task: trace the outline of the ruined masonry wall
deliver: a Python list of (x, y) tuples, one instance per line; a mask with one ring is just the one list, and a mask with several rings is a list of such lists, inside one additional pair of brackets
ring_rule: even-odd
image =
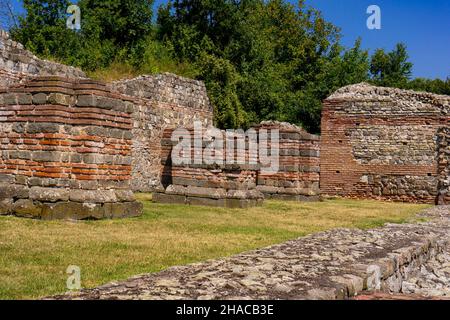
[[(257, 184), (260, 191), (269, 199), (295, 200), (301, 201), (318, 200), (320, 195), (320, 137), (315, 135), (310, 134), (301, 128), (291, 124), (271, 121), (265, 122), (255, 128), (257, 131), (262, 130), (279, 130), (279, 147), (280, 151), (279, 160), (279, 171), (274, 174), (265, 174), (259, 172)], [(269, 150), (271, 149), (269, 140)]]
[(25, 50), (23, 45), (12, 40), (10, 38), (8, 33), (0, 29), (0, 87), (7, 87), (22, 81), (28, 76), (59, 76), (71, 78), (84, 78), (87, 76), (80, 69), (45, 60), (39, 59), (29, 51)]
[[(213, 163), (217, 154), (212, 154), (209, 158), (206, 148), (213, 143), (209, 129), (203, 131), (202, 157), (205, 161), (201, 164), (186, 164), (182, 165), (174, 164), (172, 160), (172, 149), (179, 141), (172, 141), (173, 129), (165, 129), (161, 144), (163, 149), (162, 156), (163, 169), (162, 174), (162, 181), (165, 188), (153, 194), (153, 201), (164, 203), (172, 203), (237, 208), (246, 208), (259, 205), (263, 202), (263, 194), (256, 190), (257, 176), (258, 169), (257, 165), (242, 164), (238, 165), (218, 164), (209, 165), (206, 163)], [(245, 155), (246, 163), (250, 163), (249, 159), (254, 159), (256, 163), (257, 155), (249, 152), (247, 139), (245, 149), (235, 150), (235, 154)], [(191, 147), (191, 160), (195, 155), (194, 132), (191, 127), (188, 131), (189, 135), (183, 135), (183, 141), (190, 141)], [(232, 142), (225, 139), (223, 148), (220, 152), (220, 158), (225, 160), (226, 144)], [(223, 137), (225, 137), (225, 131), (220, 131)]]
[(424, 203), (435, 203), (438, 195), (439, 180), (446, 180), (438, 176), (448, 176), (448, 162), (442, 161), (440, 166), (447, 169), (438, 169), (438, 132), (449, 129), (450, 109), (450, 97), (418, 92), (389, 88), (374, 87), (367, 84), (359, 84), (340, 89), (323, 103), (321, 154), (321, 190), (324, 194), (368, 198), (419, 202)]
[[(320, 176), (319, 137), (308, 133), (302, 129), (291, 124), (271, 121), (262, 123), (254, 128), (255, 138), (254, 144), (261, 143), (267, 146), (267, 150), (274, 150), (272, 143), (272, 135), (275, 131), (279, 131), (279, 167), (276, 173), (267, 173), (263, 169), (266, 164), (262, 164), (258, 154), (260, 146), (255, 150), (249, 147), (251, 140), (243, 133), (235, 134), (234, 138), (242, 142), (238, 144), (234, 139), (226, 138), (226, 132), (211, 127), (203, 132), (202, 164), (193, 163), (181, 165), (173, 164), (172, 155), (173, 148), (179, 141), (172, 141), (173, 128), (165, 130), (162, 142), (162, 161), (163, 165), (162, 174), (162, 184), (165, 189), (154, 194), (154, 200), (160, 202), (171, 202), (189, 204), (200, 204), (225, 207), (246, 207), (259, 205), (264, 198), (303, 201), (318, 200), (320, 195), (319, 182)], [(206, 148), (212, 143), (212, 136), (216, 135), (210, 130), (219, 131), (224, 139), (223, 148), (220, 152), (220, 159), (227, 160), (222, 164), (207, 165), (215, 159), (208, 159), (209, 152), (205, 152)], [(232, 143), (234, 152), (233, 160), (243, 155), (245, 164), (230, 164), (227, 148), (228, 143)], [(194, 146), (194, 130), (190, 128), (188, 137), (183, 135), (183, 141), (190, 141), (190, 145)], [(262, 130), (266, 130), (268, 141), (263, 141)], [(191, 152), (191, 159), (195, 159), (196, 149), (192, 147)]]
[(438, 170), (439, 174), (438, 197), (438, 204), (443, 205), (450, 205), (450, 127), (445, 127), (447, 128), (442, 128), (438, 134)]
[(213, 124), (213, 110), (209, 100), (205, 86), (202, 82), (184, 78), (168, 73), (151, 76), (142, 76), (134, 79), (119, 81), (111, 84), (111, 89), (136, 98), (136, 107), (133, 117), (134, 122), (133, 131), (133, 143), (132, 186), (133, 190), (145, 192), (161, 190), (161, 173), (163, 168), (161, 161), (163, 131), (168, 128), (182, 127), (187, 128), (192, 127), (195, 121), (201, 121), (205, 127)]
[(131, 99), (114, 93), (100, 83), (86, 79), (77, 80), (57, 77), (37, 77), (17, 86), (0, 90), (0, 214), (12, 214), (18, 216), (45, 219), (87, 219), (118, 218), (141, 215), (143, 206), (136, 201), (130, 187), (131, 172), (132, 132), (134, 106)]

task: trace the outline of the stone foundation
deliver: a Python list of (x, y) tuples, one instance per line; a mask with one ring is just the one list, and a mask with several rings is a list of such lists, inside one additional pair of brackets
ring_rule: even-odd
[(130, 188), (132, 153), (132, 114), (135, 106), (129, 98), (113, 93), (101, 83), (85, 79), (78, 80), (56, 77), (39, 77), (28, 80), (25, 84), (0, 90), (0, 214), (5, 214), (38, 219), (89, 219), (118, 218), (136, 216), (142, 214), (142, 205), (135, 200)]

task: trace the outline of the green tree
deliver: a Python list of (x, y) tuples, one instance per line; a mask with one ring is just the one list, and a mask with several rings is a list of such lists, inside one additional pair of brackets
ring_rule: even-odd
[[(222, 127), (233, 126), (242, 126), (268, 119), (287, 120), (300, 124), (313, 131), (319, 131), (321, 100), (330, 89), (319, 91), (312, 89), (317, 87), (317, 82), (330, 67), (330, 57), (332, 49), (338, 41), (339, 35), (337, 28), (324, 20), (319, 12), (307, 7), (302, 0), (295, 6), (281, 0), (248, 0), (242, 1), (222, 0), (218, 1), (206, 0), (175, 0), (160, 8), (158, 18), (158, 37), (170, 47), (177, 58), (195, 64), (200, 71), (200, 78), (205, 81), (208, 88), (215, 88), (209, 91), (213, 101), (217, 101), (217, 124)], [(220, 91), (216, 84), (227, 84)]]
[(19, 26), (12, 29), (12, 35), (14, 39), (22, 43), (30, 50), (43, 57), (56, 59), (68, 64), (81, 67), (87, 71), (95, 70), (107, 66), (117, 59), (127, 59), (141, 43), (147, 39), (152, 30), (152, 12), (153, 0), (80, 0), (78, 4), (81, 10), (81, 15), (82, 28), (79, 32), (67, 29), (66, 25), (67, 15), (66, 11), (71, 2), (67, 0), (24, 0), (24, 7), (26, 11), (26, 15), (20, 18)]
[(384, 86), (403, 87), (407, 84), (411, 77), (413, 64), (408, 61), (409, 58), (406, 46), (400, 42), (393, 51), (387, 53), (382, 49), (377, 50), (372, 57), (370, 70), (372, 74), (375, 84)]
[(66, 13), (67, 7), (71, 4), (66, 0), (24, 0), (23, 5), (27, 15), (19, 17), (19, 25), (11, 29), (11, 34), (14, 39), (24, 44), (29, 49), (35, 53), (42, 56), (48, 57), (52, 56), (61, 58), (67, 55), (65, 52), (73, 43), (74, 39), (73, 31), (66, 29)]
[(436, 79), (432, 80), (423, 78), (418, 78), (414, 79), (407, 84), (405, 88), (420, 91), (432, 92), (433, 93), (445, 95), (450, 95), (450, 77), (446, 77), (448, 78), (444, 81), (440, 79)]
[(100, 39), (109, 40), (119, 47), (132, 46), (138, 42), (144, 40), (150, 33), (152, 29), (153, 6), (154, 0), (80, 0), (79, 4), (82, 14), (82, 30), (84, 35)]

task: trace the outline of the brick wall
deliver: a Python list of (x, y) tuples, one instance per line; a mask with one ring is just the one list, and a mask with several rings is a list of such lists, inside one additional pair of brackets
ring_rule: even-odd
[(381, 88), (363, 84), (358, 84), (341, 89), (323, 102), (321, 154), (321, 190), (324, 194), (366, 198), (372, 198), (429, 203), (437, 202), (439, 180), (437, 139), (439, 131), (449, 127), (450, 97), (390, 88)]
[[(245, 208), (262, 204), (263, 194), (256, 190), (256, 185), (258, 170), (256, 163), (256, 155), (249, 152), (249, 142), (245, 135), (240, 136), (246, 141), (242, 149), (238, 147), (232, 157), (237, 160), (237, 154), (244, 155), (245, 164), (227, 164), (227, 143), (235, 143), (235, 140), (226, 140), (225, 131), (213, 129), (224, 137), (222, 148), (218, 150), (218, 154), (205, 152), (214, 143), (213, 136), (209, 132), (210, 128), (204, 128), (201, 132), (197, 131), (197, 135), (201, 135), (203, 139), (202, 147), (196, 150), (194, 140), (195, 136), (194, 129), (186, 129), (185, 133), (176, 136), (190, 142), (190, 162), (181, 164), (174, 163), (172, 156), (173, 149), (180, 141), (173, 138), (174, 129), (165, 129), (162, 141), (162, 181), (164, 188), (154, 193), (153, 200), (158, 202), (238, 208)], [(204, 160), (200, 163), (194, 163), (195, 154), (200, 154)], [(223, 162), (212, 164), (219, 154)], [(249, 158), (254, 159), (255, 164), (250, 164)]]
[[(246, 132), (236, 132), (232, 134), (210, 127), (201, 131), (190, 128), (185, 131), (175, 131), (179, 136), (174, 136), (174, 129), (165, 129), (162, 144), (162, 181), (163, 188), (154, 193), (154, 200), (162, 202), (233, 207), (245, 207), (259, 205), (264, 198), (304, 201), (318, 200), (320, 194), (319, 185), (320, 174), (319, 151), (319, 137), (309, 134), (302, 129), (292, 124), (271, 121), (262, 123)], [(180, 136), (184, 141), (189, 141), (190, 147), (190, 161), (182, 165), (174, 163), (172, 156), (181, 150), (172, 149), (179, 143)], [(206, 150), (212, 145), (216, 134), (221, 137), (219, 147), (220, 163), (211, 164), (217, 153), (211, 154)], [(276, 163), (267, 164), (263, 158), (264, 152), (260, 153), (265, 147), (268, 157), (276, 156)], [(195, 149), (194, 134), (202, 138), (202, 148)], [(278, 144), (273, 143), (277, 133), (279, 138)], [(201, 155), (200, 162), (195, 162), (196, 155)], [(266, 172), (270, 166), (276, 172)], [(234, 146), (232, 153), (228, 147), (230, 144)]]
[(291, 124), (276, 122), (264, 122), (255, 128), (258, 130), (278, 130), (280, 139), (279, 144), (280, 153), (279, 172), (272, 174), (259, 173), (257, 182), (258, 186), (258, 190), (264, 194), (266, 198), (294, 200), (306, 201), (311, 200), (318, 200), (320, 193), (319, 183), (320, 179), (320, 140), (319, 136), (310, 134), (301, 128)]
[(213, 123), (213, 111), (203, 82), (177, 76), (172, 74), (162, 74), (151, 76), (143, 76), (129, 80), (118, 81), (111, 84), (111, 89), (136, 98), (136, 107), (133, 117), (134, 121), (133, 132), (133, 155), (132, 186), (133, 190), (146, 192), (156, 190), (161, 187), (161, 141), (163, 132), (166, 128), (185, 127), (192, 127), (195, 121), (200, 121), (206, 126)]
[(48, 219), (70, 218), (75, 219), (96, 219), (135, 216), (141, 214), (142, 206), (135, 200), (130, 188), (132, 153), (132, 133), (134, 104), (130, 98), (111, 92), (104, 84), (86, 79), (72, 79), (56, 77), (37, 77), (27, 81), (22, 85), (0, 90), (0, 214), (12, 214), (26, 217)]

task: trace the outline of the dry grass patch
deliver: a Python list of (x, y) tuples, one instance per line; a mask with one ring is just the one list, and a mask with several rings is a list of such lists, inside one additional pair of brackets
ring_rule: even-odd
[(316, 232), (338, 227), (372, 228), (388, 222), (400, 223), (412, 218), (418, 212), (427, 207), (423, 205), (347, 200), (336, 200), (313, 203), (303, 203), (268, 201), (263, 207), (243, 210), (153, 204), (149, 195), (137, 195), (144, 202), (145, 214), (141, 218), (109, 221), (87, 221), (79, 222), (57, 221), (48, 222), (7, 217), (0, 217), (0, 299), (20, 299), (35, 298), (65, 292), (66, 277), (65, 270), (70, 265), (80, 266), (83, 287), (94, 287), (114, 280), (125, 279), (136, 274), (155, 272), (174, 266), (227, 256), (248, 250), (263, 247)]

